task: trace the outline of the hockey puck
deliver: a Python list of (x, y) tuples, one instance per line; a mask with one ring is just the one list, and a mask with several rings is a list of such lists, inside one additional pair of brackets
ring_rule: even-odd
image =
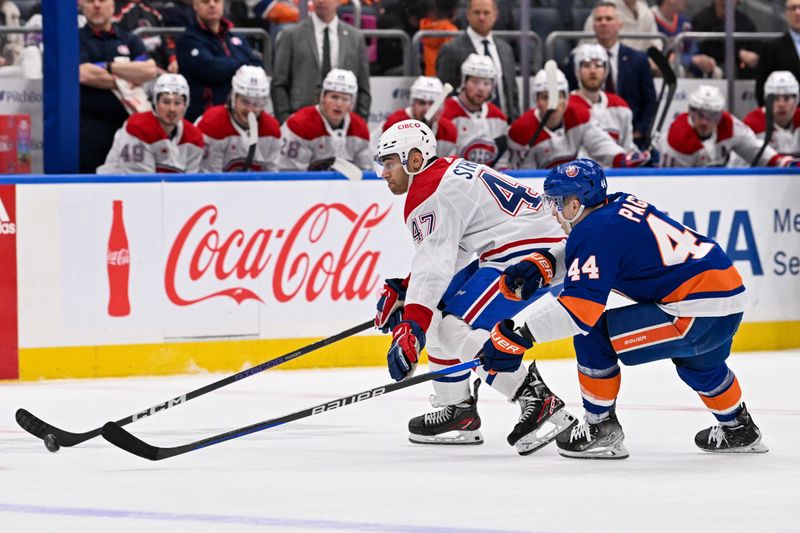
[(56, 438), (53, 434), (46, 434), (43, 439), (45, 445), (48, 451), (54, 453), (58, 452), (60, 448), (60, 444), (58, 442)]

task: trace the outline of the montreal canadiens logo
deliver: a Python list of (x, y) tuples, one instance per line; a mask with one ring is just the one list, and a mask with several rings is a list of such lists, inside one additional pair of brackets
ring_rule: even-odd
[(495, 160), (499, 152), (498, 148), (494, 140), (488, 139), (475, 139), (467, 143), (466, 147), (462, 151), (461, 156), (471, 162), (482, 164), (489, 164)]
[(566, 167), (565, 172), (566, 175), (571, 178), (577, 176), (579, 171), (577, 167), (573, 165), (569, 165), (571, 166)]

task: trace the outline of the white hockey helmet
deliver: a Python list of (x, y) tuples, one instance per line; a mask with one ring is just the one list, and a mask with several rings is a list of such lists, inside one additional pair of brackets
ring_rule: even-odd
[(358, 83), (355, 74), (348, 70), (333, 68), (326, 76), (322, 83), (322, 93), (329, 91), (350, 94), (355, 102), (356, 97), (358, 90)]
[(491, 79), (493, 82), (497, 75), (497, 70), (493, 60), (488, 56), (480, 55), (472, 52), (461, 65), (461, 82), (463, 87), (467, 77), (474, 77)]
[(396, 154), (400, 157), (401, 165), (410, 177), (414, 174), (408, 170), (407, 163), (412, 150), (416, 149), (420, 151), (424, 159), (423, 168), (436, 156), (437, 143), (434, 133), (425, 123), (414, 119), (397, 122), (383, 132), (379, 139), (374, 160), (374, 165), (377, 176), (381, 176), (383, 172), (383, 158), (389, 155)]
[(800, 87), (796, 78), (790, 71), (782, 70), (784, 71), (773, 71), (768, 77), (764, 85), (764, 95), (785, 95), (798, 97), (800, 94)]
[(697, 89), (690, 94), (688, 104), (690, 109), (702, 110), (717, 113), (722, 112), (725, 106), (725, 99), (721, 92), (717, 87), (710, 85), (700, 85)]
[[(546, 70), (540, 69), (533, 78), (532, 87), (532, 93), (535, 99), (539, 93), (548, 91)], [(557, 70), (557, 87), (559, 92), (563, 92), (566, 94), (569, 92), (567, 80), (564, 74), (561, 70)]]
[(154, 83), (152, 91), (153, 97), (153, 103), (157, 102), (159, 95), (164, 93), (171, 94), (178, 94), (184, 97), (187, 104), (188, 104), (190, 94), (187, 80), (181, 74), (165, 73), (159, 76)]
[(234, 97), (238, 95), (247, 98), (253, 98), (268, 99), (270, 92), (270, 79), (262, 67), (243, 65), (236, 72), (231, 80), (232, 94)]
[(437, 77), (420, 76), (415, 79), (410, 88), (410, 98), (413, 100), (419, 100), (427, 102), (433, 102), (443, 89), (443, 84)]
[(606, 72), (606, 77), (608, 73), (608, 54), (605, 48), (598, 44), (585, 43), (577, 47), (573, 52), (575, 75), (580, 84), (580, 75), (579, 73), (581, 64), (586, 61), (598, 61), (602, 62)]

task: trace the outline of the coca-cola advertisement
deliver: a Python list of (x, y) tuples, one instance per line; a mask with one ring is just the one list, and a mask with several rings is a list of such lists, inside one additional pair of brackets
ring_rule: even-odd
[(16, 379), (18, 375), (18, 326), (17, 303), (18, 298), (17, 287), (17, 214), (15, 185), (0, 185), (0, 380), (7, 379)]

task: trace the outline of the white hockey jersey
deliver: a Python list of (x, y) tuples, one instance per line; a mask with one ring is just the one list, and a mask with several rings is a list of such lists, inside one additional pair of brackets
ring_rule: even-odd
[[(215, 173), (237, 171), (241, 170), (248, 154), (248, 131), (237, 124), (228, 110), (227, 105), (219, 105), (210, 108), (198, 119), (196, 125), (203, 132), (206, 146), (201, 166), (201, 172)], [(258, 118), (258, 139), (251, 169), (258, 170), (274, 171), (278, 169), (277, 161), (280, 147), (280, 125), (275, 118), (263, 111)]]
[[(661, 148), (661, 167), (724, 167), (729, 165), (732, 151), (749, 163), (756, 156), (762, 144), (749, 127), (728, 112), (723, 112), (720, 122), (715, 130), (708, 139), (702, 141), (691, 125), (688, 113), (681, 113), (670, 126), (668, 135), (662, 137)], [(762, 155), (759, 165), (766, 166), (783, 166), (790, 158), (777, 153), (774, 148), (767, 146)]]
[(307, 170), (310, 163), (335, 157), (341, 157), (350, 161), (362, 169), (371, 169), (373, 157), (369, 144), (369, 133), (367, 125), (361, 117), (352, 112), (345, 117), (341, 128), (334, 129), (323, 116), (317, 104), (302, 108), (290, 116), (281, 128), (281, 147), (277, 166), (282, 170)]
[[(787, 128), (782, 128), (776, 123), (770, 143), (770, 146), (780, 153), (796, 157), (800, 156), (800, 106), (795, 111), (793, 119), (789, 124)], [(752, 129), (759, 141), (763, 142), (766, 128), (766, 116), (764, 106), (753, 110), (746, 116), (743, 122)]]
[(561, 125), (554, 130), (544, 127), (536, 141), (535, 146), (529, 147), (528, 145), (539, 125), (541, 119), (537, 108), (530, 109), (514, 122), (509, 130), (509, 146), (512, 168), (550, 168), (574, 160), (582, 149), (593, 159), (605, 167), (622, 166), (626, 151), (619, 145), (591, 119), (590, 110), (584, 105), (576, 106), (571, 98), (564, 113)]
[[(456, 271), (459, 253), (477, 254), (482, 266), (492, 266), (501, 270), (537, 249), (557, 247), (567, 238), (556, 220), (544, 207), (539, 194), (515, 179), (485, 166), (454, 157), (446, 157), (438, 159), (422, 172), (413, 177), (406, 197), (404, 216), (415, 245), (415, 253), (412, 261), (410, 281), (405, 301), (405, 318), (415, 321), (426, 330), (432, 315)], [(556, 266), (556, 274), (562, 277), (565, 270), (563, 263)]]
[(500, 168), (508, 167), (508, 153), (507, 140), (508, 124), (506, 115), (495, 105), (490, 102), (484, 103), (479, 111), (471, 112), (464, 107), (458, 96), (452, 96), (445, 100), (442, 116), (448, 119), (456, 126), (457, 134), (457, 142), (456, 151), (457, 155), (470, 161), (485, 164), (493, 163), (500, 153), (500, 158), (493, 166)]
[(632, 111), (625, 100), (616, 94), (599, 91), (599, 101), (594, 103), (577, 91), (573, 91), (570, 95), (569, 105), (586, 108), (590, 113), (591, 119), (619, 145), (628, 153), (636, 150), (633, 140)]
[[(437, 145), (436, 154), (441, 157), (457, 155), (457, 133), (455, 125), (446, 117), (441, 116), (431, 127), (436, 137)], [(382, 131), (384, 131), (396, 123), (402, 121), (411, 119), (411, 109), (407, 107), (395, 111), (389, 116), (383, 125)]]
[(97, 168), (97, 174), (181, 173), (194, 173), (199, 171), (204, 148), (203, 134), (196, 126), (184, 119), (179, 122), (172, 135), (168, 137), (152, 110), (131, 115), (115, 134), (113, 144), (103, 165)]

